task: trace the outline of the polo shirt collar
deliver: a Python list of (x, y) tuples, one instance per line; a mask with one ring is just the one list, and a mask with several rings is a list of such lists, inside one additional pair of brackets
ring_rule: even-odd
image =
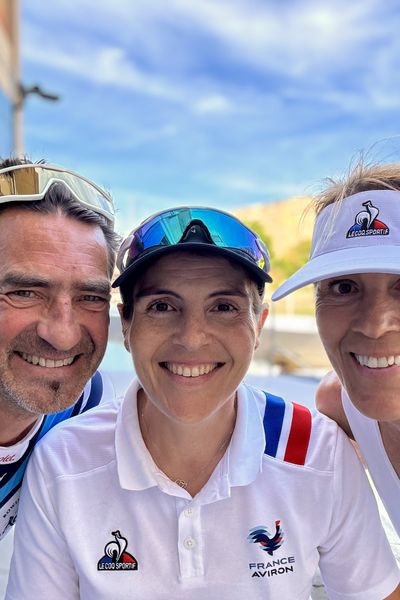
[[(263, 408), (265, 401), (256, 390), (242, 384), (238, 389), (238, 407), (235, 427), (230, 445), (206, 486), (198, 493), (199, 500), (202, 495), (207, 503), (230, 496), (230, 487), (247, 485), (255, 480), (262, 467), (262, 460), (265, 444), (263, 424)], [(129, 387), (122, 402), (117, 419), (115, 438), (117, 470), (121, 488), (138, 491), (158, 486), (163, 491), (175, 496), (190, 498), (188, 493), (170, 482), (158, 469), (144, 443), (139, 424), (137, 409), (137, 393), (141, 386), (136, 378)]]
[(229, 481), (231, 486), (244, 486), (253, 482), (262, 469), (262, 463), (265, 446), (265, 438), (263, 422), (266, 401), (263, 393), (242, 383), (238, 389), (238, 408), (235, 428), (227, 456), (229, 461), (228, 471), (229, 475)]
[(137, 393), (141, 386), (138, 380), (134, 379), (128, 388), (122, 401), (116, 422), (115, 443), (117, 468), (120, 484), (123, 489), (138, 490), (143, 490), (158, 485), (153, 475), (154, 469), (154, 464), (143, 440), (138, 419), (137, 406)]

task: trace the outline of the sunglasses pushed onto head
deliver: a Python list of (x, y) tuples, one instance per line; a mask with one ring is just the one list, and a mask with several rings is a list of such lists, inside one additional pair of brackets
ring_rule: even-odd
[(121, 274), (114, 283), (112, 287), (117, 287), (125, 283), (135, 274), (152, 260), (167, 253), (178, 250), (205, 250), (217, 253), (239, 263), (250, 272), (257, 281), (263, 284), (272, 280), (268, 273), (270, 268), (270, 259), (268, 251), (261, 239), (250, 229), (233, 216), (217, 209), (198, 207), (179, 207), (164, 211), (150, 217), (135, 229), (131, 233), (123, 242), (118, 253), (117, 264)]
[(86, 178), (74, 172), (53, 165), (28, 163), (9, 167), (0, 170), (0, 204), (20, 201), (24, 202), (42, 200), (53, 183), (60, 183), (67, 187), (71, 194), (78, 202), (97, 213), (101, 214), (112, 223), (114, 223), (114, 210), (112, 198), (107, 192)]

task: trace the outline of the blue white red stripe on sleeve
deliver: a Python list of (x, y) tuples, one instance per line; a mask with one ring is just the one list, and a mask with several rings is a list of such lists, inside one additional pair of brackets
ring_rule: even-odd
[(305, 464), (311, 433), (312, 420), (311, 411), (305, 406), (295, 403), (287, 402), (281, 398), (265, 392), (266, 400), (266, 405), (264, 417), (264, 426), (266, 441), (265, 453), (271, 456), (290, 463), (301, 465)]

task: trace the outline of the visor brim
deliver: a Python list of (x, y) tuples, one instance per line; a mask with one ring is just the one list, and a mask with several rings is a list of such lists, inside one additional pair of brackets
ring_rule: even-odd
[(396, 245), (378, 246), (351, 248), (323, 254), (313, 258), (283, 283), (272, 295), (272, 301), (276, 301), (309, 284), (339, 276), (363, 273), (379, 273), (400, 274), (400, 246)]

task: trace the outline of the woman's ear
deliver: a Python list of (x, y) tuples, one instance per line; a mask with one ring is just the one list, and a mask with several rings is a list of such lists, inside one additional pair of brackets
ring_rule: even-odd
[(123, 304), (119, 303), (117, 306), (121, 320), (122, 332), (124, 340), (124, 345), (127, 351), (130, 352), (129, 335), (129, 321), (126, 320), (123, 315)]
[(269, 308), (267, 304), (263, 304), (260, 315), (259, 314), (257, 325), (257, 332), (254, 349), (257, 349), (259, 345), (260, 341), (260, 335), (266, 320), (269, 313)]

